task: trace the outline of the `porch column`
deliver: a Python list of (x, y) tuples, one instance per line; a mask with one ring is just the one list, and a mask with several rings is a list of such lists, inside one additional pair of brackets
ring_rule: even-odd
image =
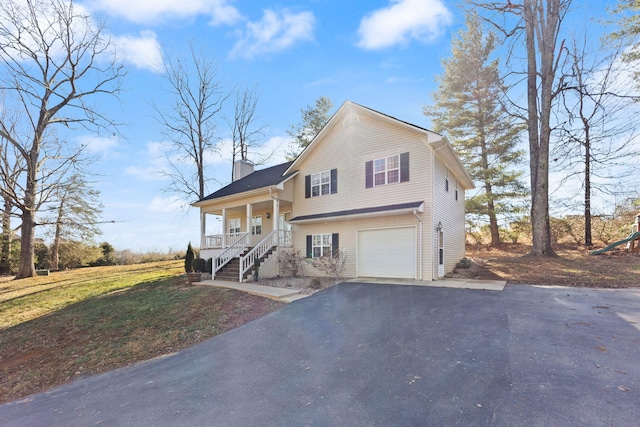
[(226, 210), (224, 207), (222, 210), (222, 247), (225, 248), (227, 247), (226, 237), (227, 223), (227, 219)]
[(279, 222), (279, 200), (277, 199), (273, 199), (273, 230), (275, 231), (277, 238), (277, 244), (280, 245)]
[(200, 233), (201, 237), (200, 248), (201, 249), (205, 247), (206, 235), (206, 215), (201, 208), (200, 213)]
[(251, 226), (252, 212), (252, 208), (251, 204), (247, 204), (246, 207), (246, 232), (249, 233), (249, 237), (251, 234)]

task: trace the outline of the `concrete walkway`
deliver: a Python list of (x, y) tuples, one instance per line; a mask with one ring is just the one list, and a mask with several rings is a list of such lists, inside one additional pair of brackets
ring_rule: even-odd
[[(434, 281), (420, 281), (405, 279), (356, 278), (345, 281), (351, 283), (386, 284), (413, 286), (446, 288), (484, 290), (503, 291), (507, 281), (463, 279), (446, 279)], [(241, 283), (228, 281), (214, 280), (205, 280), (199, 283), (202, 285), (233, 289), (259, 296), (265, 297), (284, 302), (292, 302), (310, 296), (295, 289), (289, 289), (260, 285), (249, 282)]]
[(228, 281), (214, 280), (204, 280), (199, 283), (202, 285), (234, 289), (251, 294), (286, 302), (291, 302), (309, 296), (296, 289), (288, 289), (261, 285), (250, 283), (241, 283)]

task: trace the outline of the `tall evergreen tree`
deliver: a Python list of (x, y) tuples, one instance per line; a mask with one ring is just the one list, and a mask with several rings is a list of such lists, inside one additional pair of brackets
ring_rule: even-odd
[[(640, 1), (636, 0), (619, 0), (616, 8), (612, 11), (616, 15), (616, 23), (620, 26), (619, 30), (611, 34), (612, 38), (617, 39), (622, 39), (629, 45), (629, 49), (623, 54), (623, 60), (630, 63), (634, 63), (640, 61), (640, 41), (638, 37), (640, 34)], [(640, 72), (635, 71), (635, 78), (640, 86)]]
[(306, 148), (327, 123), (331, 117), (330, 113), (333, 108), (333, 104), (330, 98), (322, 96), (315, 101), (315, 106), (309, 106), (305, 109), (301, 109), (302, 117), (302, 121), (296, 125), (292, 125), (287, 132), (293, 139), (290, 145), (290, 149), (286, 154), (288, 159), (292, 160), (296, 158), (304, 148)]
[(524, 153), (516, 148), (522, 127), (515, 124), (499, 102), (503, 89), (498, 70), (498, 61), (489, 59), (497, 43), (493, 32), (484, 33), (478, 15), (470, 12), (466, 20), (467, 30), (462, 30), (452, 45), (452, 57), (443, 60), (444, 73), (437, 78), (439, 86), (434, 95), (434, 105), (425, 107), (423, 112), (432, 119), (434, 131), (448, 135), (456, 152), (461, 158), (471, 177), (478, 185), (480, 192), (467, 200), (467, 212), (488, 218), (492, 246), (500, 244), (498, 216), (514, 213), (518, 205), (513, 203), (524, 196), (526, 192), (521, 182), (522, 172), (514, 169), (514, 165), (522, 161)]

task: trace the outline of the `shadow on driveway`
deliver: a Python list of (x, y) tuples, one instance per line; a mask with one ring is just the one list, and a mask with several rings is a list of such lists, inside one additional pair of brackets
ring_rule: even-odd
[(293, 303), (258, 320), (182, 352), (65, 385), (54, 390), (0, 406), (0, 424), (10, 426), (158, 425), (285, 426), (452, 426), (516, 425), (541, 426), (636, 425), (640, 417), (640, 290), (603, 290), (509, 286), (502, 292), (354, 283), (344, 283)]

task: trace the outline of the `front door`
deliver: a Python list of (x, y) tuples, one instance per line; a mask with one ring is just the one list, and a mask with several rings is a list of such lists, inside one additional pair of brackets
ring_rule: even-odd
[(438, 230), (438, 277), (443, 277), (444, 275), (444, 239), (443, 232), (442, 230)]

